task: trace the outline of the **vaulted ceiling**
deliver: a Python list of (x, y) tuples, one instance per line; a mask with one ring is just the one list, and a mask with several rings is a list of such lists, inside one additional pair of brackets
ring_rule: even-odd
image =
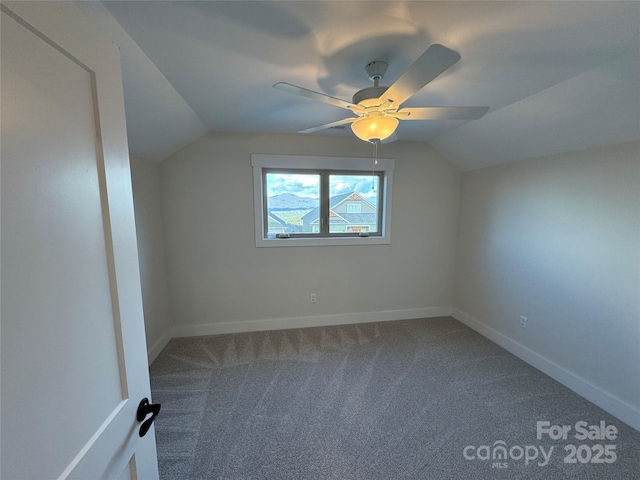
[[(274, 83), (284, 81), (349, 101), (357, 90), (372, 85), (363, 67), (376, 59), (390, 64), (381, 85), (389, 85), (433, 43), (440, 43), (461, 54), (461, 60), (409, 99), (403, 106), (490, 106), (490, 111), (482, 119), (471, 121), (402, 121), (396, 133), (401, 141), (428, 142), (463, 171), (511, 161), (638, 139), (640, 135), (640, 2), (531, 2), (439, 1), (435, 2), (339, 1), (296, 1), (256, 2), (110, 1), (99, 3), (87, 2), (87, 9), (121, 48), (126, 111), (131, 154), (151, 160), (161, 160), (208, 131), (233, 132), (290, 133), (350, 116), (346, 110), (272, 89)], [(324, 130), (311, 135), (354, 136), (348, 128)]]

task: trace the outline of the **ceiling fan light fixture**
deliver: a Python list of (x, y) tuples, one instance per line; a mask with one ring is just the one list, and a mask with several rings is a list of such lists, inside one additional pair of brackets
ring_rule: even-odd
[(351, 124), (352, 130), (357, 137), (365, 141), (382, 140), (386, 139), (394, 133), (399, 123), (398, 119), (392, 117), (381, 115), (371, 115), (367, 116), (364, 116), (358, 119)]

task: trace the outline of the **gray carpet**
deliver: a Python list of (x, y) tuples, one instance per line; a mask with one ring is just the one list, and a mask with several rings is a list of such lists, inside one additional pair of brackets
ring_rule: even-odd
[[(640, 479), (640, 433), (631, 428), (452, 318), (442, 318), (174, 339), (151, 366), (152, 398), (163, 405), (155, 426), (161, 479), (494, 479)], [(575, 440), (575, 423), (581, 421), (598, 426), (602, 420), (618, 429), (616, 440)], [(536, 439), (536, 421), (573, 426), (566, 440)], [(507, 446), (507, 459), (485, 459), (495, 446)], [(576, 463), (564, 463), (572, 444), (576, 450)], [(580, 463), (589, 459), (613, 461), (612, 450), (617, 458), (611, 463)], [(548, 456), (546, 465), (540, 446)]]

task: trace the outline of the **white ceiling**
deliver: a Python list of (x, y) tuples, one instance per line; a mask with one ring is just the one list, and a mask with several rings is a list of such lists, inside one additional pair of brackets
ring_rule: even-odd
[[(384, 60), (390, 66), (381, 84), (390, 85), (430, 45), (438, 42), (460, 53), (461, 61), (414, 95), (403, 106), (490, 106), (488, 114), (476, 121), (402, 121), (397, 131), (400, 140), (427, 141), (462, 170), (640, 138), (640, 2), (492, 2), (476, 1), (402, 2), (368, 1), (185, 2), (111, 1), (88, 6), (122, 49), (126, 112), (132, 155), (159, 161), (208, 131), (289, 133), (351, 116), (347, 110), (274, 90), (272, 84), (283, 81), (348, 100), (357, 90), (371, 85), (363, 66), (374, 60)], [(312, 135), (353, 135), (348, 127), (343, 130), (326, 130)]]

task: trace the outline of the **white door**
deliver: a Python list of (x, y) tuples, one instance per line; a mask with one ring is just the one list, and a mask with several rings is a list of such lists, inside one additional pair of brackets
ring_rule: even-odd
[(0, 474), (2, 479), (103, 478), (158, 478), (154, 429), (140, 439), (136, 410), (141, 398), (150, 396), (139, 274), (118, 50), (97, 32), (78, 5), (68, 2), (7, 2), (2, 4), (1, 22), (1, 351), (1, 453)]

